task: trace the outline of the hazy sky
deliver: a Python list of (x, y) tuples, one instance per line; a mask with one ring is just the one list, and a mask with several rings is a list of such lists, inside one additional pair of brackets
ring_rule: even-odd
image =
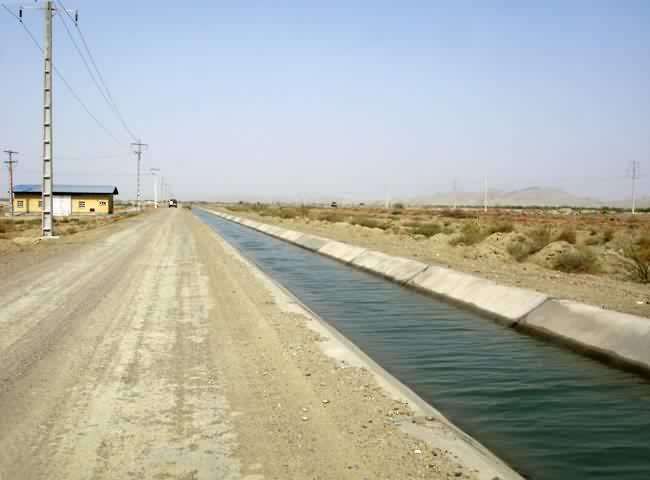
[[(640, 161), (644, 177), (639, 183), (643, 194), (650, 194), (650, 1), (380, 1), (211, 2), (123, 1), (97, 2), (65, 0), (66, 7), (79, 9), (80, 26), (113, 95), (131, 129), (151, 146), (145, 157), (145, 168), (159, 167), (181, 199), (262, 196), (299, 199), (319, 194), (382, 198), (387, 189), (393, 197), (451, 189), (454, 177), (463, 190), (480, 190), (485, 174), (494, 188), (516, 189), (537, 185), (555, 185), (580, 193), (613, 198), (626, 195), (631, 181), (624, 179), (631, 161)], [(135, 159), (129, 152), (129, 138), (93, 84), (58, 18), (55, 22), (55, 63), (92, 112), (115, 134), (117, 142), (100, 129), (57, 80), (55, 84), (55, 171), (57, 183), (117, 184), (125, 199), (135, 193)], [(17, 183), (40, 183), (42, 57), (16, 20), (0, 9), (0, 147), (20, 150)], [(42, 40), (42, 11), (26, 10), (24, 23)], [(151, 177), (145, 177), (145, 192), (151, 195)], [(0, 182), (7, 184), (4, 167)]]

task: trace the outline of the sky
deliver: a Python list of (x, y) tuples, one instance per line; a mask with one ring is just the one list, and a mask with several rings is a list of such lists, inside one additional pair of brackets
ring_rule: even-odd
[[(257, 199), (303, 201), (328, 197), (361, 199), (404, 198), (451, 190), (455, 181), (461, 191), (479, 191), (486, 177), (491, 189), (516, 190), (538, 185), (563, 188), (577, 194), (616, 199), (630, 195), (630, 164), (640, 163), (639, 193), (650, 196), (650, 1), (634, 1), (488, 1), (247, 1), (139, 2), (64, 0), (65, 7), (79, 11), (79, 27), (129, 129), (150, 147), (144, 154), (143, 173), (157, 167), (180, 199)], [(56, 183), (117, 184), (123, 200), (136, 196), (136, 160), (128, 145), (132, 140), (94, 84), (61, 21), (66, 20), (74, 38), (81, 45), (71, 20), (59, 9), (54, 20), (54, 63), (78, 96), (105, 128), (100, 128), (58, 78), (54, 85), (54, 166)], [(16, 19), (0, 8), (0, 148), (19, 150), (16, 183), (40, 183), (42, 96), (42, 56)], [(43, 42), (43, 11), (24, 10), (25, 25)], [(145, 197), (152, 197), (153, 177), (147, 174), (142, 180)], [(0, 171), (0, 184), (7, 185), (7, 170)]]

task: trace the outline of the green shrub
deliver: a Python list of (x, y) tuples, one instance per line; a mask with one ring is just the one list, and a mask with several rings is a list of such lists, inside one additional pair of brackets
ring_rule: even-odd
[(556, 260), (554, 268), (561, 271), (569, 273), (595, 273), (599, 270), (596, 256), (590, 248), (586, 247), (580, 247), (574, 250), (567, 250), (561, 253)]
[(575, 244), (576, 242), (576, 230), (573, 228), (569, 227), (565, 228), (560, 232), (556, 238), (556, 240), (561, 241), (565, 241), (571, 244)]
[(460, 236), (453, 239), (450, 242), (451, 245), (456, 245), (460, 244), (469, 245), (473, 245), (483, 240), (487, 235), (487, 231), (482, 229), (478, 222), (474, 221), (463, 224)]
[(423, 235), (427, 237), (431, 237), (437, 234), (441, 233), (442, 230), (439, 224), (435, 223), (427, 223), (425, 224), (419, 224), (412, 228), (411, 233), (418, 235)]

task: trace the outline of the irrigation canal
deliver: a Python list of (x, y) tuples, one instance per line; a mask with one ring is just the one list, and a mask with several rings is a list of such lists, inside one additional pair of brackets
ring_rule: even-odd
[(288, 289), (322, 318), (337, 328), (386, 369), (466, 431), (528, 478), (544, 480), (571, 480), (588, 479), (647, 480), (650, 476), (650, 381), (635, 374), (614, 369), (555, 345), (525, 335), (477, 315), (333, 260), (200, 210), (194, 213), (235, 247)]

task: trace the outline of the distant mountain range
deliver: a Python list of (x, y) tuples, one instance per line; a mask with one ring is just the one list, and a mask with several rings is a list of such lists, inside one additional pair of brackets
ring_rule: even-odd
[[(598, 198), (577, 196), (561, 189), (545, 187), (530, 187), (524, 189), (512, 191), (494, 190), (488, 190), (488, 206), (534, 206), (555, 207), (562, 206), (585, 207), (606, 207), (629, 208), (632, 200), (628, 199), (617, 201), (605, 201)], [(441, 192), (428, 195), (422, 195), (403, 200), (410, 204), (454, 205), (454, 195), (458, 205), (478, 206), (483, 204), (484, 192), (458, 192), (455, 196), (454, 192)], [(638, 208), (650, 208), (650, 196), (638, 197), (636, 204)]]

